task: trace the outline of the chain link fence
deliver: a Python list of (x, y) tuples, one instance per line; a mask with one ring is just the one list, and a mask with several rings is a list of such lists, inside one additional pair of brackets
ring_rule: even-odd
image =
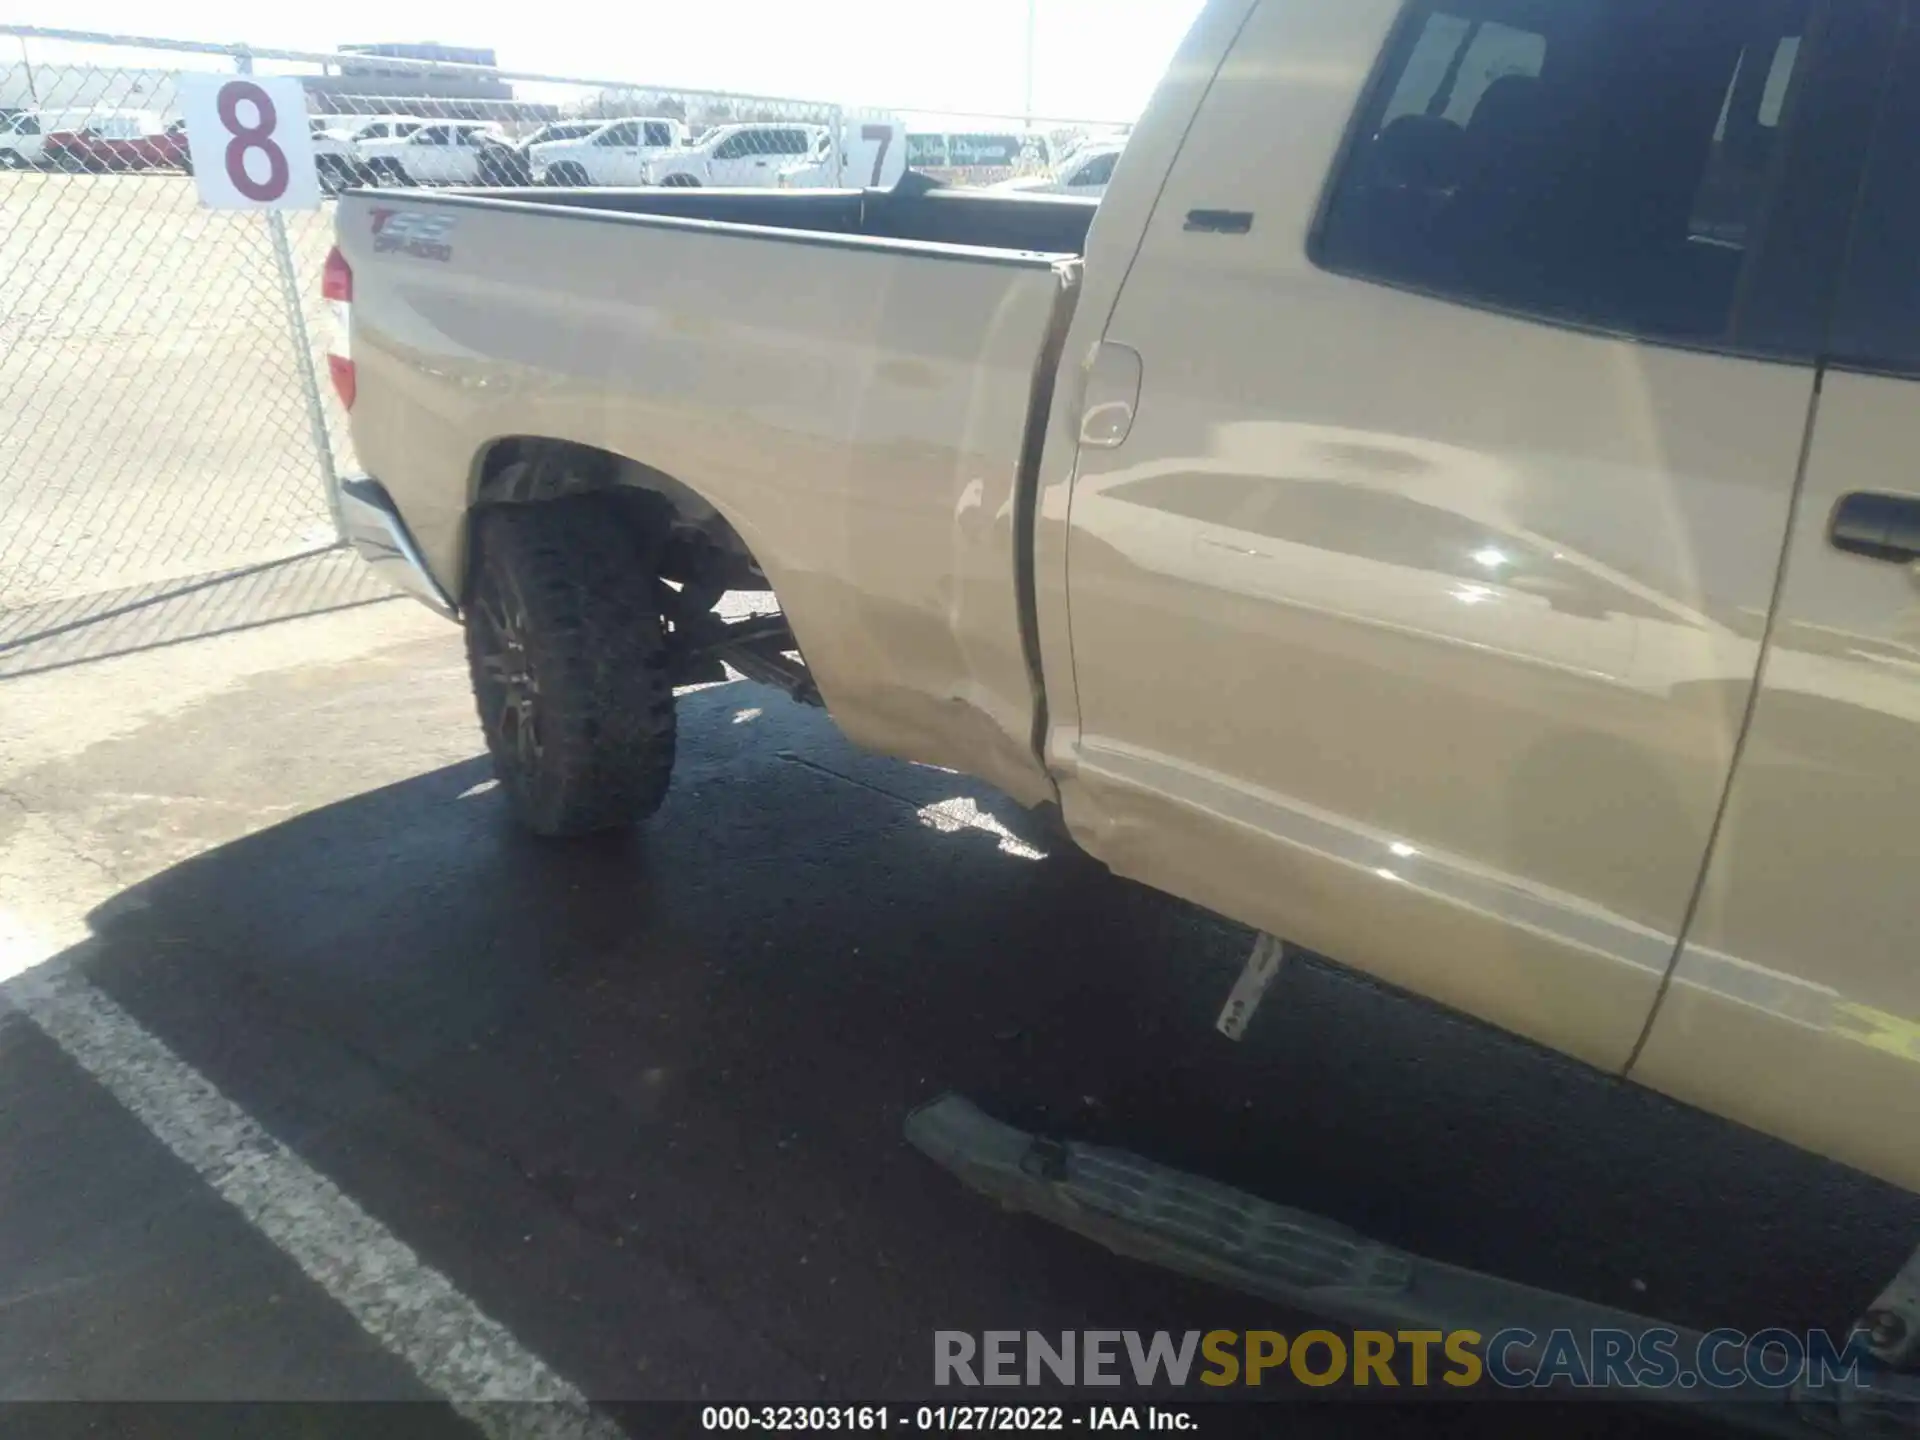
[(1042, 187), (1076, 149), (1122, 135), (1116, 124), (932, 114), (504, 71), (486, 53), (388, 45), (315, 54), (0, 26), (0, 506), (0, 650), (34, 623), (20, 612), (56, 606), (61, 617), (103, 611), (98, 599), (314, 554), (335, 544), (329, 479), (354, 467), (349, 431), (313, 348), (326, 334), (319, 275), (333, 232), (332, 206), (277, 215), (210, 211), (199, 204), (178, 97), (181, 76), (192, 71), (298, 75), (305, 93), (318, 177), (327, 196), (350, 186), (769, 186), (893, 185), (910, 166), (949, 184), (994, 184), (1025, 176)]

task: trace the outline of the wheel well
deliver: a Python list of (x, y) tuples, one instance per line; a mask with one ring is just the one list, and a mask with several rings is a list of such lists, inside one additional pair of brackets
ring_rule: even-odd
[(702, 188), (702, 183), (697, 177), (683, 173), (666, 176), (661, 182), (662, 187), (685, 188)]
[(605, 495), (658, 576), (714, 597), (727, 590), (764, 591), (772, 589), (763, 571), (735, 530), (720, 512), (689, 486), (661, 470), (596, 447), (545, 437), (515, 436), (494, 441), (476, 457), (469, 525), (473, 514), (492, 506), (544, 503), (582, 495)]

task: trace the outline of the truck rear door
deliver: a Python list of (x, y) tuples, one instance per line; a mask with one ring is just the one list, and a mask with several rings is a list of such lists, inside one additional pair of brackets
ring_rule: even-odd
[(1909, 8), (1859, 207), (1758, 693), (1688, 940), (1633, 1074), (1645, 1082), (1920, 1191), (1920, 1146), (1914, 1143), (1914, 1117), (1920, 1114), (1920, 840), (1920, 482), (1920, 17)]
[(1115, 867), (1612, 1069), (1627, 1065), (1679, 943), (1751, 694), (1814, 393), (1820, 316), (1844, 237), (1845, 197), (1824, 180), (1866, 130), (1857, 88), (1880, 61), (1858, 33), (1867, 8), (1795, 0), (1365, 0), (1263, 0), (1249, 15), (1189, 128), (1108, 322), (1106, 340), (1139, 353), (1143, 385), (1123, 444), (1082, 450), (1072, 497), (1067, 569), (1079, 739), (1062, 795), (1086, 841)]

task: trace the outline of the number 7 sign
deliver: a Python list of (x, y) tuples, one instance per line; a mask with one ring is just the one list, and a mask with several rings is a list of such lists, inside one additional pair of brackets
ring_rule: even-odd
[(297, 77), (202, 74), (181, 75), (178, 92), (197, 191), (203, 204), (214, 209), (317, 209), (321, 198), (307, 117), (305, 91)]

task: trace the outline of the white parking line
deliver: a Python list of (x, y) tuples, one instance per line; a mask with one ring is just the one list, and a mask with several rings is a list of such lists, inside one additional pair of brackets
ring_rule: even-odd
[(622, 1440), (623, 1430), (589, 1408), (581, 1394), (333, 1184), (277, 1141), (230, 1099), (83, 977), (56, 960), (0, 985), (0, 996), (27, 1017), (356, 1319), (366, 1332), (494, 1440)]

